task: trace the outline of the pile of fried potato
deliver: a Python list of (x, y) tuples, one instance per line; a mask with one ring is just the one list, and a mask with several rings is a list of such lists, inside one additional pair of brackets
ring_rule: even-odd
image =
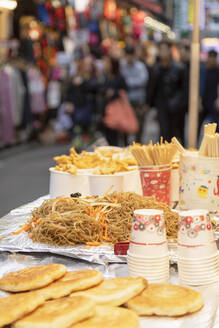
[[(61, 264), (49, 264), (45, 265), (26, 268), (19, 271), (6, 274), (0, 281), (0, 289), (12, 293), (9, 297), (0, 298), (0, 327), (11, 324), (15, 328), (37, 328), (41, 327), (52, 328), (110, 328), (114, 327), (121, 328), (140, 328), (139, 315), (154, 315), (175, 316), (195, 312), (201, 309), (204, 303), (202, 295), (198, 292), (184, 287), (167, 284), (154, 284), (148, 285), (147, 281), (142, 277), (130, 278), (132, 277), (114, 278), (104, 280), (101, 272), (93, 270), (74, 271), (68, 272), (65, 266)], [(119, 307), (122, 305), (127, 308)]]
[(89, 169), (94, 169), (93, 173), (103, 175), (112, 174), (120, 172), (125, 172), (130, 170), (129, 167), (138, 165), (136, 161), (130, 152), (126, 149), (117, 150), (117, 151), (110, 148), (95, 148), (95, 152), (89, 152), (83, 151), (79, 155), (74, 148), (70, 149), (70, 155), (64, 155), (53, 157), (56, 162), (55, 170), (63, 172), (67, 172), (71, 174), (77, 174), (78, 170)]

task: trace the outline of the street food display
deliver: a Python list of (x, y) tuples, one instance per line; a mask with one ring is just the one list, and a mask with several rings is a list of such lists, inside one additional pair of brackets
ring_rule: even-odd
[[(204, 300), (202, 294), (191, 289), (167, 284), (156, 284), (148, 285), (147, 280), (140, 277), (134, 278), (128, 277), (107, 279), (103, 281), (102, 275), (97, 271), (90, 270), (67, 272), (66, 267), (61, 277), (56, 279), (49, 284), (45, 280), (41, 287), (35, 290), (36, 286), (31, 285), (28, 292), (15, 294), (6, 297), (0, 298), (0, 327), (11, 324), (15, 328), (38, 328), (39, 326), (51, 328), (66, 328), (70, 327), (75, 328), (94, 328), (101, 327), (140, 328), (140, 320), (139, 316), (144, 315), (148, 316), (155, 315), (166, 315), (172, 317), (179, 315), (183, 315), (201, 310), (204, 305)], [(43, 277), (44, 268), (50, 271), (50, 277), (55, 269), (57, 269), (56, 264), (43, 266), (26, 268), (25, 275), (23, 270), (7, 274), (0, 281), (1, 287), (12, 275), (20, 282), (25, 284), (28, 280), (32, 281), (32, 273), (36, 274), (37, 278)], [(48, 290), (53, 290), (55, 287), (59, 293), (55, 300), (53, 294), (49, 293)], [(98, 277), (98, 280), (93, 281), (93, 277)], [(90, 284), (87, 284), (90, 278)]]
[[(164, 321), (168, 328), (179, 318), (183, 318), (179, 326), (186, 326), (187, 318), (191, 327), (196, 319), (200, 322), (213, 322), (217, 307), (215, 299), (207, 297), (206, 284), (219, 284), (219, 260), (214, 231), (218, 230), (219, 192), (219, 136), (216, 132), (216, 124), (206, 125), (203, 141), (199, 150), (186, 150), (175, 137), (170, 144), (162, 139), (156, 144), (143, 145), (135, 143), (127, 149), (116, 147), (98, 147), (92, 152), (77, 153), (73, 147), (68, 154), (54, 157), (57, 164), (54, 168), (50, 168), (50, 195), (29, 205), (28, 210), (20, 208), (15, 214), (11, 213), (0, 221), (0, 250), (30, 253), (34, 252), (44, 260), (48, 253), (54, 254), (38, 266), (17, 265), (16, 272), (9, 272), (8, 267), (0, 276), (0, 327), (29, 328), (45, 327), (50, 328), (93, 328), (104, 327), (133, 328), (148, 327), (153, 320), (157, 320), (157, 326), (161, 327)], [(177, 263), (176, 286), (169, 283), (173, 281), (170, 266)], [(196, 286), (196, 291), (183, 286)], [(186, 316), (194, 312), (195, 316)], [(218, 285), (214, 289), (217, 294)], [(69, 256), (75, 260), (69, 261)]]

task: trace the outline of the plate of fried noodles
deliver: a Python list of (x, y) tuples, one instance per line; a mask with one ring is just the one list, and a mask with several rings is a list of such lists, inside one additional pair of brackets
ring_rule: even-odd
[(24, 225), (20, 227), (18, 231), (14, 231), (13, 234), (27, 233), (29, 237), (33, 242), (42, 243), (53, 246), (73, 246), (78, 245), (99, 246), (103, 244), (114, 244), (120, 242), (125, 242), (129, 241), (133, 216), (133, 212), (137, 209), (159, 209), (163, 210), (166, 224), (167, 238), (172, 239), (177, 238), (178, 213), (174, 212), (165, 204), (158, 202), (152, 197), (144, 197), (132, 192), (114, 192), (99, 198), (97, 196), (82, 198), (77, 195), (72, 197), (61, 197), (45, 200), (42, 205), (33, 210), (31, 216)]

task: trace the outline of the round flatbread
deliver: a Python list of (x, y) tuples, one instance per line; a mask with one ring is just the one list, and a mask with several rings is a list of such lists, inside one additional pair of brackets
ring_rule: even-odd
[(57, 299), (68, 295), (74, 292), (88, 289), (99, 284), (103, 281), (103, 276), (101, 272), (93, 270), (83, 270), (79, 271), (74, 271), (68, 272), (60, 279), (43, 288), (42, 288), (38, 291), (44, 296), (46, 300)]
[(64, 276), (67, 270), (65, 266), (61, 264), (46, 264), (48, 265), (36, 266), (27, 268), (14, 272), (9, 273), (4, 276), (0, 281), (0, 289), (10, 292), (17, 292), (28, 291), (40, 288), (46, 286), (52, 282)]
[(202, 294), (194, 290), (180, 286), (173, 285), (169, 284), (151, 284), (139, 295), (133, 298), (126, 303), (126, 306), (130, 309), (134, 310), (137, 314), (142, 315), (174, 316), (178, 316), (186, 314), (195, 312), (199, 310), (203, 307), (204, 303)]
[(80, 296), (73, 298), (64, 298), (47, 302), (43, 305), (27, 316), (16, 322), (13, 326), (15, 328), (65, 328), (69, 327), (73, 324), (90, 317), (95, 313), (95, 307), (93, 301), (85, 297)]
[(101, 284), (97, 286), (81, 292), (73, 293), (72, 296), (77, 295), (82, 295), (90, 297), (96, 304), (101, 305), (106, 305), (117, 306), (121, 305), (125, 303), (130, 299), (142, 292), (147, 286), (147, 281), (143, 278), (139, 277), (135, 278), (127, 277), (123, 277), (121, 278), (114, 278), (105, 280)]
[(2, 327), (8, 325), (17, 320), (30, 313), (40, 306), (41, 305), (45, 303), (45, 300), (43, 296), (39, 294), (37, 290), (32, 292), (20, 293), (11, 295), (7, 297), (1, 298), (0, 299), (0, 327)]
[(95, 311), (95, 315), (91, 318), (83, 321), (71, 327), (72, 328), (116, 328), (139, 328), (139, 319), (137, 315), (132, 311), (127, 309), (117, 307), (105, 306), (97, 306)]

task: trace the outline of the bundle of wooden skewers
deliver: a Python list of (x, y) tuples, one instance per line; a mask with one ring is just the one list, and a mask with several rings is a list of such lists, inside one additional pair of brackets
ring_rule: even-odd
[(153, 145), (152, 141), (150, 141), (149, 145), (143, 145), (135, 143), (130, 147), (130, 150), (132, 154), (135, 158), (139, 166), (149, 166), (160, 165), (171, 164), (174, 157), (177, 151), (177, 147), (173, 143), (163, 142), (163, 138), (161, 138), (160, 143), (157, 143)]
[[(219, 133), (216, 133), (217, 126), (216, 122), (211, 124), (206, 124), (204, 127), (204, 135), (200, 148), (198, 152), (200, 157), (201, 156), (215, 158), (219, 158)], [(186, 149), (180, 144), (178, 140), (174, 137), (173, 139), (172, 137), (172, 141), (176, 146), (179, 152), (184, 153), (182, 152), (186, 152)]]
[(219, 133), (216, 133), (217, 125), (218, 124), (214, 123), (212, 124), (208, 124), (204, 126), (204, 135), (199, 151), (199, 155), (202, 156), (217, 158), (219, 158)]

